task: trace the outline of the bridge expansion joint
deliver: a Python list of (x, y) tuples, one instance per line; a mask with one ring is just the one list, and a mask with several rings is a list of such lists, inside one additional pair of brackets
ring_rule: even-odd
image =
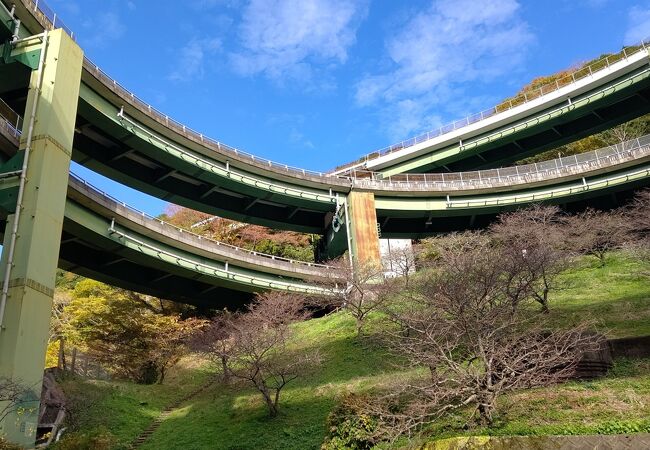
[[(46, 143), (50, 143), (60, 150), (70, 158), (72, 154), (72, 151), (64, 146), (51, 136), (43, 134), (39, 134), (32, 137), (32, 146), (39, 141), (45, 141)], [(26, 141), (26, 138), (22, 138), (20, 145), (21, 149), (24, 149)]]
[(30, 278), (15, 278), (10, 280), (8, 284), (9, 288), (20, 287), (27, 287), (53, 298), (54, 293), (54, 289), (51, 288)]

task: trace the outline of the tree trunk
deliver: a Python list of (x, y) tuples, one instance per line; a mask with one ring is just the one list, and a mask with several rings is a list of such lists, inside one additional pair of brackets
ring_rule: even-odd
[(222, 367), (223, 373), (222, 381), (226, 384), (230, 384), (230, 370), (228, 366), (228, 357), (224, 355), (225, 356), (221, 356)]
[(549, 288), (545, 287), (542, 292), (542, 295), (537, 297), (538, 302), (541, 304), (541, 309), (543, 313), (547, 314), (551, 313), (550, 312), (548, 305), (548, 300)]
[(269, 414), (271, 418), (275, 418), (277, 416), (278, 412), (278, 407), (271, 397), (270, 393), (267, 391), (269, 390), (264, 387), (258, 387), (263, 396), (269, 410)]
[(65, 346), (65, 342), (63, 338), (60, 338), (59, 341), (58, 365), (58, 368), (64, 371), (66, 370), (65, 349), (64, 344)]
[(73, 347), (72, 353), (71, 368), (71, 372), (74, 376), (75, 373), (76, 367), (77, 351), (77, 347)]
[(360, 336), (362, 334), (363, 322), (363, 318), (356, 317), (356, 330), (357, 336)]
[(489, 404), (485, 403), (481, 403), (478, 407), (479, 417), (479, 424), (488, 426), (491, 425), (493, 420), (492, 414), (493, 410), (493, 406)]

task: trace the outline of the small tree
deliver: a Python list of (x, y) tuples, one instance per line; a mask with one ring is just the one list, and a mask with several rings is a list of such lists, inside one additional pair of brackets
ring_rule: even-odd
[[(622, 212), (630, 241), (628, 242), (628, 246), (636, 258), (647, 263), (650, 262), (650, 189), (645, 189), (637, 194), (634, 200), (628, 207), (624, 208)], [(650, 276), (650, 272), (644, 271), (641, 273), (646, 276)]]
[(628, 240), (629, 236), (625, 224), (624, 217), (620, 213), (615, 211), (609, 212), (603, 212), (592, 209), (588, 209), (581, 213), (567, 217), (567, 243), (570, 249), (579, 254), (591, 255), (597, 257), (602, 268), (605, 265), (607, 253), (619, 247)]
[(316, 305), (333, 307), (343, 309), (355, 318), (357, 336), (360, 336), (369, 314), (379, 310), (384, 306), (388, 299), (385, 294), (386, 288), (383, 269), (380, 265), (372, 263), (360, 264), (353, 269), (347, 258), (340, 258), (330, 263), (333, 268), (327, 272), (328, 278), (320, 284), (327, 289), (328, 295), (318, 297), (313, 300)]
[(519, 265), (527, 271), (530, 278), (535, 280), (531, 286), (533, 298), (541, 305), (543, 313), (549, 311), (548, 302), (549, 292), (559, 287), (558, 276), (567, 266), (569, 259), (569, 253), (566, 248), (566, 240), (564, 222), (558, 207), (550, 206), (534, 205), (534, 206), (511, 213), (501, 215), (498, 221), (490, 229), (490, 235), (495, 239), (502, 250), (512, 252), (510, 256), (515, 264)]
[(547, 385), (566, 378), (572, 373), (583, 352), (595, 349), (598, 343), (597, 335), (587, 332), (588, 324), (580, 324), (569, 330), (550, 331), (546, 324), (546, 316), (533, 313), (525, 304), (532, 294), (532, 285), (520, 282), (513, 284), (514, 275), (508, 253), (500, 251), (500, 247), (489, 247), (481, 234), (468, 233), (450, 238), (455, 245), (445, 244), (436, 262), (436, 269), (429, 272), (426, 282), (418, 285), (419, 295), (410, 298), (410, 307), (394, 311), (395, 317), (409, 333), (387, 330), (388, 343), (393, 352), (406, 360), (412, 368), (429, 367), (429, 375), (418, 380), (401, 383), (388, 394), (377, 401), (368, 402), (367, 412), (378, 420), (380, 430), (391, 437), (411, 432), (423, 425), (453, 411), (467, 411), (470, 423), (492, 424), (498, 397), (504, 393), (516, 389)]
[(238, 315), (227, 310), (223, 310), (215, 317), (210, 322), (204, 329), (202, 333), (196, 335), (192, 342), (192, 347), (199, 352), (203, 353), (216, 362), (221, 365), (222, 375), (222, 379), (224, 383), (230, 383), (231, 373), (229, 365), (233, 344), (233, 324), (238, 319)]
[(168, 368), (176, 363), (185, 352), (188, 339), (204, 325), (204, 321), (192, 318), (181, 320), (178, 315), (166, 314), (156, 309), (155, 302), (151, 302), (135, 293), (119, 289), (91, 280), (83, 280), (77, 284), (73, 293), (73, 298), (66, 310), (71, 317), (66, 327), (66, 333), (70, 340), (83, 343), (89, 355), (119, 376), (129, 378), (141, 383), (163, 383)]
[(299, 353), (290, 349), (293, 334), (291, 324), (306, 318), (303, 301), (297, 295), (275, 291), (271, 291), (257, 296), (256, 300), (249, 308), (247, 312), (228, 321), (229, 334), (231, 338), (227, 358), (230, 374), (235, 378), (247, 381), (259, 391), (263, 398), (271, 417), (277, 416), (281, 391), (289, 383), (302, 376), (320, 360), (318, 353)]

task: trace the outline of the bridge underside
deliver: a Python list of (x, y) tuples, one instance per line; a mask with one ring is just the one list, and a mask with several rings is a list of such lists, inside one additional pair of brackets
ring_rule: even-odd
[(573, 103), (559, 109), (555, 107), (538, 113), (513, 125), (472, 137), (463, 143), (462, 147), (457, 143), (449, 147), (441, 148), (419, 156), (393, 163), (383, 163), (375, 167), (376, 162), (370, 161), (369, 168), (379, 171), (386, 176), (402, 173), (455, 172), (503, 167), (525, 158), (599, 132), (641, 116), (650, 112), (650, 73), (645, 66), (635, 72), (613, 82), (614, 87), (604, 89), (572, 99)]
[(253, 297), (252, 291), (244, 291), (241, 287), (237, 290), (217, 285), (189, 270), (184, 271), (161, 262), (157, 264), (152, 259), (134, 251), (116, 244), (113, 240), (97, 236), (78, 224), (66, 218), (59, 257), (59, 268), (126, 289), (157, 297), (206, 308), (221, 309), (225, 307), (237, 309), (248, 303)]
[[(395, 212), (396, 211), (377, 209), (378, 222), (381, 227), (381, 236), (387, 238), (403, 238), (418, 239), (456, 231), (476, 229), (484, 229), (496, 220), (499, 214), (521, 208), (520, 204), (486, 208), (479, 208), (474, 212), (466, 210), (462, 211), (451, 211), (447, 210), (443, 213), (427, 211)], [(568, 213), (578, 212), (588, 208), (607, 210), (619, 207), (627, 203), (635, 194), (638, 190), (650, 185), (649, 180), (643, 180), (603, 192), (577, 194), (569, 199), (543, 202), (558, 205), (562, 210)]]

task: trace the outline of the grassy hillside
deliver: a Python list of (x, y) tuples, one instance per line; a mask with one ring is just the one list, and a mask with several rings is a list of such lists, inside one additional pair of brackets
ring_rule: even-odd
[[(245, 386), (228, 387), (217, 384), (176, 410), (162, 425), (142, 449), (318, 449), (326, 433), (326, 417), (344, 392), (362, 392), (378, 388), (393, 379), (410, 375), (400, 371), (399, 364), (383, 351), (373, 338), (373, 321), (369, 326), (366, 337), (356, 338), (354, 320), (342, 312), (297, 324), (300, 346), (323, 354), (323, 364), (315, 372), (287, 387), (282, 394), (280, 417), (270, 420), (259, 394)], [(493, 427), (479, 432), (495, 434), (526, 434), (599, 432), (610, 433), (650, 429), (650, 361), (618, 361), (610, 377), (592, 382), (571, 382), (557, 387), (520, 392), (502, 399), (504, 413)], [(554, 294), (551, 301), (551, 315), (558, 325), (569, 326), (579, 316), (591, 315), (613, 337), (650, 334), (650, 284), (638, 274), (644, 267), (620, 254), (614, 254), (603, 269), (599, 267), (595, 259), (584, 258), (577, 267), (563, 273), (563, 290)], [(89, 429), (103, 425), (123, 442), (130, 442), (166, 404), (204, 383), (210, 366), (206, 361), (188, 359), (160, 386), (140, 386), (119, 382), (67, 382), (66, 390), (84, 393), (94, 400), (83, 421)], [(453, 418), (437, 425), (430, 430), (435, 435), (459, 434)]]

